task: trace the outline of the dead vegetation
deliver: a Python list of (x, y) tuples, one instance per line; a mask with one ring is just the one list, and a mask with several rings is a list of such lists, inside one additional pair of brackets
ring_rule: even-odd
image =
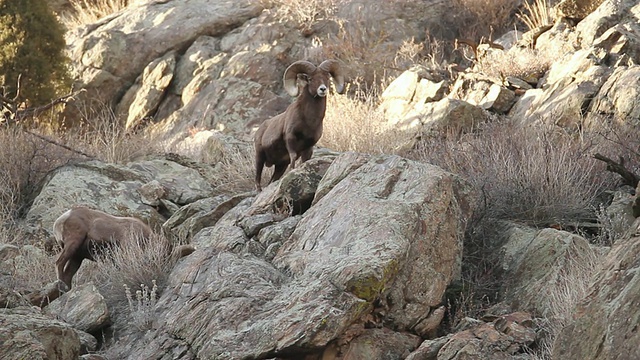
[[(348, 62), (366, 64), (367, 79), (351, 84), (347, 92), (350, 96), (329, 96), (324, 133), (319, 145), (333, 150), (406, 155), (415, 160), (436, 164), (469, 180), (483, 193), (483, 202), (465, 240), (465, 260), (464, 279), (453, 299), (459, 303), (455, 317), (478, 315), (498, 297), (495, 259), (488, 252), (489, 229), (496, 219), (514, 221), (536, 226), (555, 226), (574, 229), (585, 222), (598, 223), (598, 208), (605, 201), (602, 194), (618, 185), (617, 176), (605, 172), (605, 165), (638, 175), (640, 158), (636, 149), (639, 134), (628, 129), (611, 130), (597, 134), (573, 134), (549, 127), (540, 128), (519, 126), (506, 119), (489, 124), (475, 132), (467, 134), (446, 134), (422, 139), (418, 147), (409, 149), (406, 140), (387, 124), (379, 108), (380, 87), (369, 85), (384, 82), (389, 64), (377, 63), (378, 51), (389, 35), (376, 29), (363, 27), (355, 20), (338, 22), (340, 30), (335, 37), (315, 40), (323, 50)], [(6, 230), (0, 242), (20, 245), (40, 243), (30, 235), (16, 231), (14, 225), (23, 214), (46, 174), (63, 165), (92, 158), (115, 163), (125, 163), (146, 154), (161, 151), (143, 134), (126, 133), (109, 110), (97, 109), (95, 117), (80, 129), (61, 133), (45, 129), (29, 129), (34, 135), (17, 126), (0, 127), (0, 218)], [(163, 289), (173, 264), (160, 257), (164, 249), (142, 251), (134, 246), (80, 271), (77, 283), (91, 281), (100, 284), (110, 303), (122, 313), (129, 313), (142, 330), (148, 325), (149, 309)], [(512, 1), (456, 0), (451, 3), (460, 11), (448, 19), (461, 37), (490, 39), (514, 24), (514, 15), (519, 11)], [(544, 56), (530, 49), (519, 49), (509, 53), (493, 52), (476, 65), (481, 71), (499, 78), (546, 71), (556, 55)], [(566, 322), (573, 304), (583, 296), (596, 260), (590, 259), (564, 275), (566, 279), (553, 295), (557, 306), (547, 317), (549, 331), (553, 333)], [(217, 166), (221, 174), (214, 185), (219, 192), (244, 192), (253, 187), (253, 155), (250, 149), (227, 152)], [(436, 67), (448, 63), (450, 40), (428, 35), (424, 41), (407, 40), (392, 66), (420, 62)], [(37, 255), (22, 249), (13, 273), (16, 288), (35, 289), (55, 278), (53, 257)], [(338, 0), (327, 3), (316, 1), (280, 0), (290, 6), (279, 9), (285, 18), (307, 24), (334, 17)], [(85, 0), (79, 0), (75, 3), (77, 18), (68, 20), (67, 27), (85, 24), (129, 5), (127, 0), (107, 0), (95, 8)], [(527, 6), (519, 18), (530, 28), (549, 22), (547, 1), (537, 0)], [(32, 277), (26, 269), (36, 269), (42, 277)]]

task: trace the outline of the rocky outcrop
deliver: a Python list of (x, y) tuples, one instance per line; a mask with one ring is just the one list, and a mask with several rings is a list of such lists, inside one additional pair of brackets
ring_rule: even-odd
[(502, 299), (509, 304), (511, 308), (530, 312), (539, 316), (552, 316), (552, 310), (559, 292), (571, 286), (570, 282), (581, 276), (587, 277), (590, 269), (584, 268), (589, 264), (593, 264), (598, 255), (597, 251), (592, 249), (588, 241), (580, 236), (571, 233), (550, 228), (539, 230), (518, 227), (512, 225), (503, 234), (508, 240), (502, 248), (502, 264), (504, 281), (502, 288)]
[(564, 328), (555, 342), (553, 352), (554, 358), (561, 359), (619, 359), (623, 358), (634, 359), (640, 357), (640, 334), (637, 320), (640, 316), (640, 311), (637, 305), (640, 301), (640, 276), (638, 271), (640, 262), (640, 237), (635, 236), (616, 242), (597, 273), (589, 294), (577, 307), (574, 314), (574, 321)]
[(32, 308), (23, 307), (12, 309), (0, 309), (0, 336), (3, 340), (0, 344), (0, 352), (2, 359), (27, 359), (58, 360), (77, 359), (80, 355), (81, 345), (79, 333), (69, 325), (41, 314)]
[(224, 34), (241, 25), (247, 20), (258, 15), (263, 9), (260, 4), (252, 1), (226, 1), (211, 3), (204, 1), (197, 1), (190, 7), (183, 7), (177, 12), (175, 1), (147, 2), (104, 18), (99, 22), (77, 30), (70, 36), (71, 54), (72, 58), (77, 59), (74, 70), (78, 75), (79, 86), (88, 90), (85, 98), (101, 101), (107, 104), (123, 96), (125, 91), (152, 61), (173, 50), (187, 46), (201, 35), (217, 36)]
[[(131, 3), (126, 9), (72, 32), (68, 37), (76, 88), (87, 90), (78, 95), (66, 109), (67, 125), (81, 119), (75, 109), (106, 105), (114, 109), (123, 123), (130, 129), (153, 124), (151, 131), (171, 144), (181, 141), (192, 128), (206, 128), (244, 136), (264, 120), (284, 110), (292, 100), (282, 92), (281, 78), (286, 67), (294, 61), (303, 59), (318, 63), (332, 54), (342, 54), (340, 40), (345, 47), (353, 47), (371, 37), (375, 43), (376, 64), (393, 62), (398, 50), (407, 39), (415, 38), (417, 42), (424, 37), (424, 23), (437, 18), (447, 5), (441, 1), (430, 1), (428, 5), (417, 5), (412, 2), (382, 3), (370, 0), (358, 0), (334, 3), (325, 11), (333, 17), (299, 24), (289, 18), (290, 13), (275, 3), (255, 1), (204, 1), (169, 0)], [(372, 73), (365, 62), (354, 58), (354, 64), (344, 64), (348, 77), (371, 77)]]
[[(453, 76), (451, 88), (420, 67), (410, 69), (394, 80), (382, 94), (381, 110), (392, 127), (407, 130), (412, 134), (424, 132), (431, 129), (460, 131), (464, 132), (491, 118), (487, 113), (504, 114), (524, 124), (540, 122), (549, 123), (570, 129), (598, 127), (603, 118), (614, 119), (636, 126), (638, 122), (637, 95), (632, 84), (637, 83), (640, 48), (639, 26), (640, 6), (634, 1), (579, 1), (571, 0), (558, 4), (560, 19), (552, 26), (532, 30), (515, 46), (502, 49), (490, 48), (488, 53), (480, 56), (479, 49), (482, 44), (473, 44), (479, 57), (473, 67)], [(520, 64), (527, 72), (511, 76), (507, 64), (500, 71), (500, 76), (484, 74), (485, 69), (497, 66), (489, 63), (505, 58), (512, 62), (520, 62), (519, 57), (523, 51), (529, 51), (529, 64)], [(550, 65), (538, 72), (535, 62), (544, 62), (545, 56)]]
[(74, 205), (82, 204), (114, 215), (139, 217), (154, 226), (159, 227), (178, 206), (189, 204), (197, 200), (211, 196), (213, 189), (208, 181), (199, 171), (204, 165), (174, 157), (161, 157), (139, 161), (126, 165), (108, 164), (97, 161), (91, 161), (62, 167), (51, 174), (33, 203), (26, 217), (27, 222), (50, 233), (55, 219)]
[[(464, 181), (435, 167), (392, 156), (368, 157), (363, 162), (349, 153), (335, 159), (320, 182), (334, 185), (294, 222), (288, 225), (292, 231), (269, 231), (272, 237), (282, 233), (281, 244), (271, 260), (264, 248), (254, 245), (265, 239), (267, 229), (286, 221), (287, 216), (273, 217), (275, 208), (264, 207), (258, 200), (247, 199), (223, 216), (209, 232), (205, 227), (196, 237), (200, 245), (198, 250), (180, 262), (171, 274), (170, 281), (156, 308), (157, 319), (163, 319), (154, 332), (140, 343), (132, 344), (130, 352), (134, 358), (160, 357), (166, 347), (185, 349), (177, 358), (258, 358), (280, 354), (320, 353), (350, 349), (353, 356), (368, 354), (379, 359), (391, 343), (398, 351), (394, 358), (402, 359), (418, 346), (417, 336), (432, 332), (442, 318), (441, 301), (446, 285), (460, 275), (462, 238), (465, 226), (475, 203), (475, 193)], [(205, 242), (206, 234), (216, 235), (219, 240)], [(371, 323), (386, 330), (366, 330)], [(370, 342), (384, 334), (385, 341)], [(272, 220), (257, 221), (263, 215)], [(254, 218), (249, 224), (243, 219)]]
[[(538, 121), (551, 122), (567, 128), (576, 128), (586, 125), (590, 127), (599, 125), (603, 118), (612, 118), (633, 124), (637, 122), (637, 114), (634, 105), (637, 94), (628, 91), (630, 83), (636, 82), (634, 65), (640, 63), (640, 39), (638, 35), (638, 19), (640, 19), (640, 6), (634, 1), (607, 0), (587, 16), (581, 21), (574, 27), (562, 21), (557, 22), (554, 27), (537, 39), (536, 48), (544, 52), (552, 52), (560, 46), (578, 51), (569, 51), (558, 61), (554, 62), (549, 71), (541, 81), (537, 89), (528, 90), (511, 112), (512, 116), (525, 122)], [(585, 1), (579, 8), (590, 8), (598, 3), (594, 1)]]
[(71, 325), (76, 329), (90, 333), (94, 333), (110, 324), (110, 317), (108, 308), (104, 298), (98, 291), (94, 284), (88, 283), (74, 288), (53, 301), (46, 307), (45, 312)]

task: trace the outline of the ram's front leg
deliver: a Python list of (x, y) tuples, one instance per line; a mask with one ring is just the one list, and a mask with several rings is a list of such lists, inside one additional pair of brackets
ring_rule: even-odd
[(312, 157), (313, 151), (313, 147), (309, 147), (311, 148), (302, 151), (300, 156), (301, 160), (301, 163), (303, 163), (310, 159)]
[(299, 153), (295, 150), (297, 147), (297, 139), (294, 137), (288, 137), (285, 141), (286, 146), (290, 161), (290, 168), (291, 170), (295, 169), (295, 164), (299, 157)]

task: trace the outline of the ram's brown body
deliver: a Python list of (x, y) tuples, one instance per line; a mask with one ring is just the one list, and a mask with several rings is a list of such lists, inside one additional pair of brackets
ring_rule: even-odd
[(336, 61), (328, 60), (317, 66), (305, 61), (299, 61), (293, 64), (285, 71), (284, 80), (286, 90), (294, 96), (301, 92), (296, 99), (283, 113), (265, 121), (256, 132), (254, 142), (256, 155), (256, 190), (261, 191), (261, 177), (264, 166), (276, 166), (270, 182), (278, 180), (290, 165), (293, 170), (298, 159), (304, 162), (310, 158), (313, 152), (313, 147), (321, 138), (323, 130), (323, 121), (326, 110), (326, 97), (329, 86), (329, 78), (333, 77), (337, 83), (336, 87), (339, 94), (344, 91), (344, 80)]

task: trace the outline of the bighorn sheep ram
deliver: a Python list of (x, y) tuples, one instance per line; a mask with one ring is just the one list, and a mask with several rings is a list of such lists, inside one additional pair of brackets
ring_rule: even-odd
[(283, 76), (284, 88), (292, 97), (298, 95), (296, 100), (282, 113), (265, 121), (258, 129), (254, 137), (256, 175), (255, 182), (257, 191), (261, 191), (261, 179), (264, 166), (269, 167), (275, 165), (274, 172), (269, 183), (276, 181), (282, 176), (289, 165), (294, 170), (296, 160), (300, 158), (302, 163), (311, 158), (314, 146), (322, 136), (323, 128), (323, 121), (326, 109), (326, 99), (329, 89), (329, 76), (333, 77), (336, 83), (336, 91), (341, 95), (344, 91), (344, 77), (337, 60), (326, 60), (317, 66), (307, 61), (296, 61), (287, 68)]
[[(72, 208), (61, 215), (54, 223), (53, 229), (55, 239), (62, 249), (56, 261), (57, 278), (71, 288), (73, 275), (75, 275), (84, 259), (95, 260), (95, 255), (106, 248), (120, 244), (128, 239), (136, 239), (149, 240), (153, 233), (150, 227), (140, 220), (132, 217), (119, 217), (81, 206)], [(195, 250), (191, 245), (184, 245), (174, 249), (172, 254), (180, 257), (189, 254)]]

